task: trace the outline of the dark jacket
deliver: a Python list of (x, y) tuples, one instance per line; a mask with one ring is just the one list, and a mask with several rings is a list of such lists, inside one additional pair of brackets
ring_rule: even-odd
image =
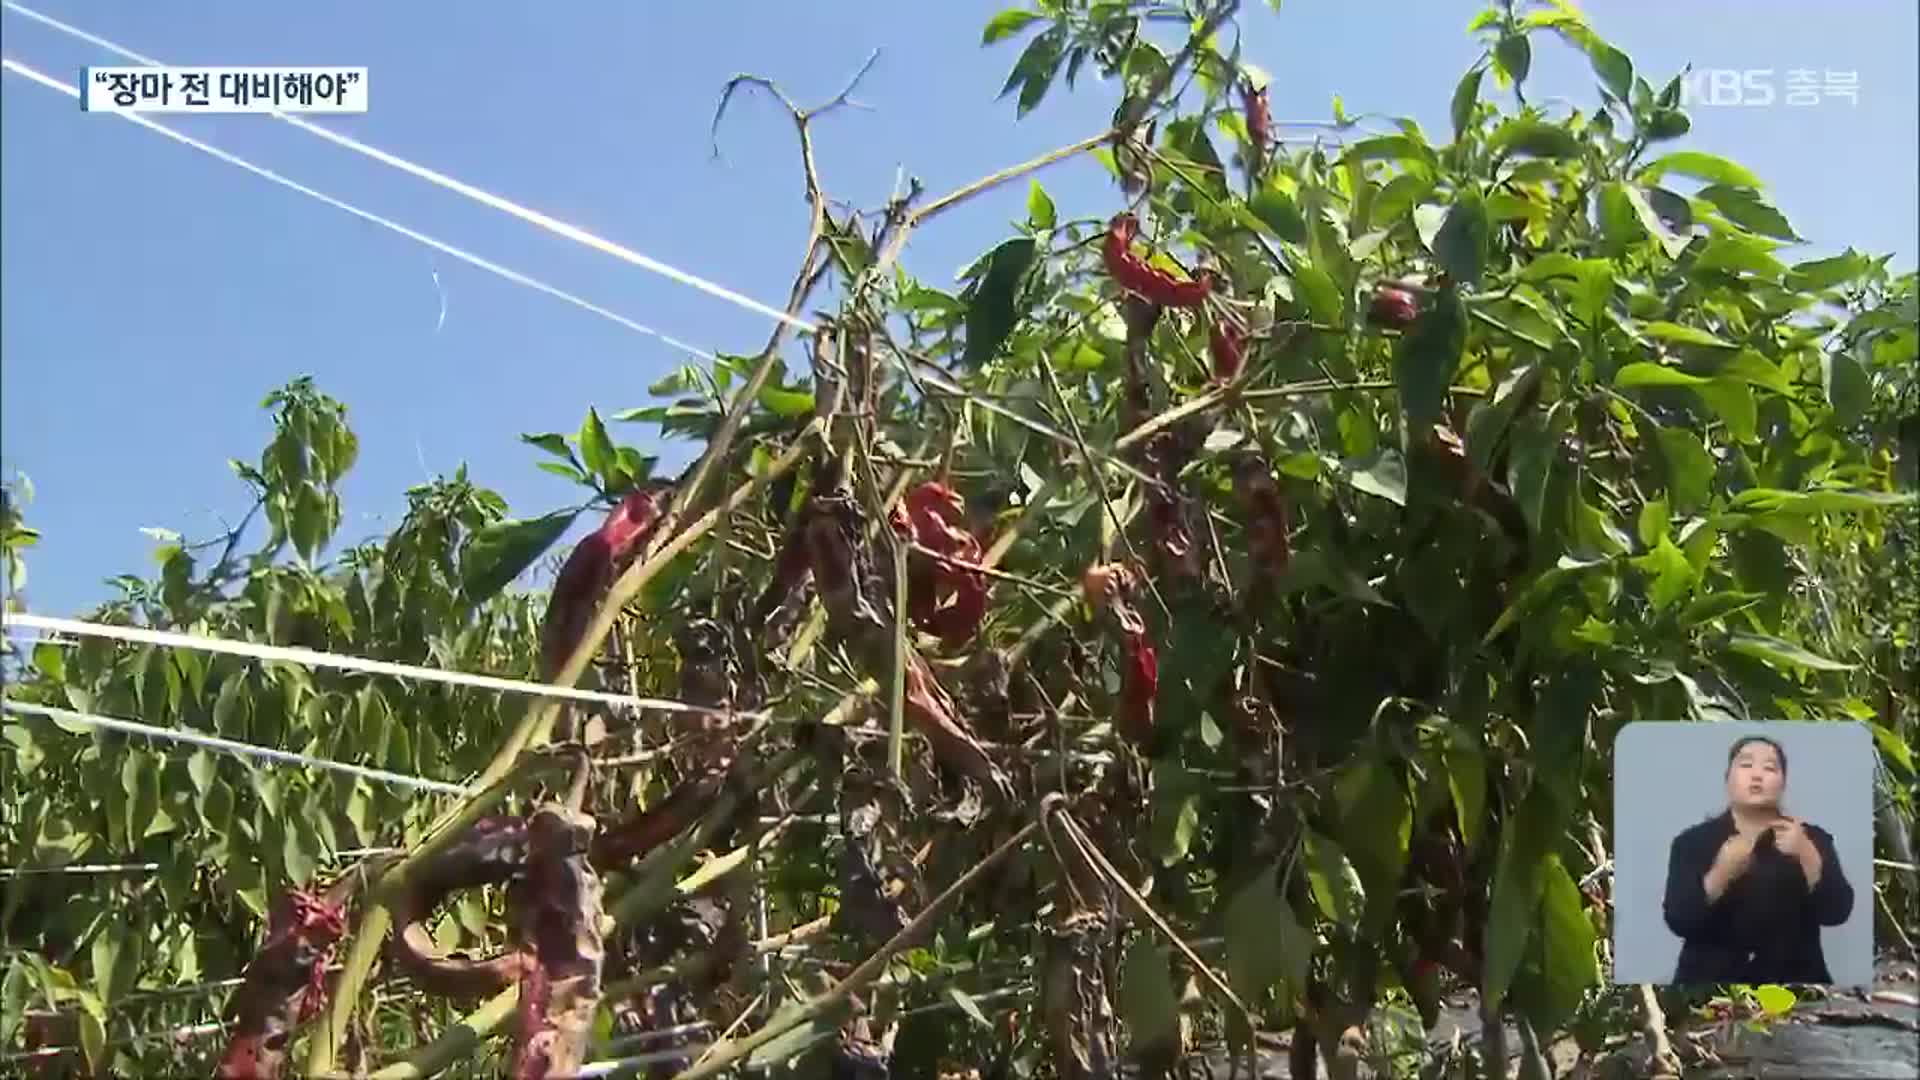
[(1832, 982), (1822, 950), (1820, 928), (1845, 923), (1852, 910), (1855, 895), (1843, 872), (1831, 835), (1815, 825), (1804, 824), (1805, 833), (1822, 858), (1820, 884), (1810, 889), (1798, 860), (1777, 850), (1771, 832), (1758, 839), (1749, 868), (1712, 904), (1707, 902), (1703, 880), (1722, 844), (1736, 832), (1732, 816), (1728, 812), (1682, 831), (1672, 842), (1664, 903), (1665, 924), (1684, 941), (1672, 983), (1680, 985), (1788, 983), (1823, 984)]

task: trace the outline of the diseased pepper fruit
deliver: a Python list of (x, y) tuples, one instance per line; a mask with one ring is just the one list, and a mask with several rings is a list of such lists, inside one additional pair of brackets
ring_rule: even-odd
[(1235, 464), (1235, 489), (1245, 514), (1249, 553), (1255, 566), (1261, 573), (1277, 577), (1286, 572), (1291, 558), (1289, 513), (1286, 502), (1264, 461), (1248, 455)]
[(599, 528), (576, 545), (557, 578), (544, 618), (541, 640), (541, 670), (543, 681), (554, 678), (585, 634), (599, 605), (623, 566), (650, 537), (664, 515), (667, 489), (630, 491)]
[(1419, 305), (1413, 294), (1403, 289), (1383, 285), (1376, 288), (1369, 306), (1368, 321), (1374, 325), (1395, 329), (1404, 329), (1412, 324), (1418, 316)]
[(1116, 283), (1152, 302), (1166, 307), (1189, 308), (1200, 306), (1212, 292), (1213, 276), (1204, 270), (1191, 279), (1181, 279), (1151, 265), (1131, 247), (1138, 234), (1138, 220), (1132, 214), (1122, 213), (1110, 220), (1103, 247), (1105, 268)]
[(568, 807), (551, 803), (536, 811), (527, 826), (528, 852), (525, 877), (515, 903), (515, 929), (533, 959), (520, 983), (519, 1020), (511, 1073), (515, 1080), (556, 1080), (577, 1075), (585, 1060), (602, 991), (601, 979), (604, 956), (602, 886), (587, 857), (595, 825), (593, 818)]
[(280, 1075), (297, 1025), (321, 1012), (326, 1002), (325, 973), (337, 943), (346, 933), (344, 909), (361, 876), (350, 873), (319, 895), (296, 889), (286, 894), (269, 915), (266, 939), (248, 966), (243, 982), (230, 1000), (228, 1011), (233, 1018), (232, 1037), (215, 1069), (217, 1080), (272, 1080)]
[(1087, 600), (1096, 612), (1104, 612), (1112, 618), (1122, 637), (1123, 660), (1120, 704), (1117, 727), (1128, 741), (1145, 750), (1152, 745), (1154, 733), (1154, 710), (1158, 684), (1157, 654), (1144, 621), (1132, 605), (1131, 594), (1139, 582), (1135, 573), (1122, 563), (1091, 566), (1083, 575), (1083, 589)]
[(1271, 118), (1267, 90), (1263, 88), (1256, 90), (1250, 80), (1244, 86), (1244, 117), (1252, 152), (1251, 167), (1257, 172), (1263, 165), (1267, 151), (1271, 143)]
[(913, 622), (951, 646), (961, 644), (973, 635), (986, 614), (987, 580), (977, 568), (985, 556), (979, 540), (965, 528), (965, 507), (961, 495), (943, 483), (927, 482), (909, 491), (892, 515), (894, 530), (917, 546), (910, 559), (909, 613)]
[(400, 895), (392, 903), (394, 931), (387, 947), (390, 958), (418, 987), (437, 995), (467, 999), (488, 995), (504, 989), (523, 974), (527, 956), (512, 950), (486, 959), (473, 959), (457, 954), (441, 955), (426, 925), (449, 893), (509, 882), (520, 876), (526, 855), (526, 819), (519, 817), (493, 816), (480, 819), (465, 833), (409, 877)]
[(1211, 326), (1209, 336), (1209, 351), (1212, 362), (1214, 380), (1219, 383), (1227, 383), (1238, 377), (1244, 365), (1245, 328), (1230, 320), (1222, 319), (1217, 321)]

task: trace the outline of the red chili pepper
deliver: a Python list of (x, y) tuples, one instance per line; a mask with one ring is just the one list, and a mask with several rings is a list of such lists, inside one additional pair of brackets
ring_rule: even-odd
[(1123, 675), (1120, 726), (1123, 735), (1137, 746), (1145, 747), (1151, 743), (1154, 731), (1154, 707), (1157, 694), (1158, 674), (1156, 651), (1143, 630), (1126, 636), (1124, 646), (1126, 665)]
[(1209, 335), (1209, 350), (1213, 366), (1213, 376), (1216, 382), (1226, 383), (1236, 379), (1242, 370), (1244, 359), (1244, 329), (1229, 319), (1214, 322)]
[(1162, 306), (1186, 308), (1197, 307), (1212, 293), (1213, 276), (1204, 270), (1192, 279), (1180, 279), (1149, 264), (1130, 247), (1138, 232), (1138, 221), (1130, 214), (1122, 213), (1111, 219), (1103, 247), (1104, 262), (1110, 276), (1122, 287)]
[(1402, 330), (1412, 324), (1418, 315), (1418, 303), (1412, 294), (1404, 290), (1387, 286), (1376, 287), (1369, 309), (1368, 318), (1373, 324)]

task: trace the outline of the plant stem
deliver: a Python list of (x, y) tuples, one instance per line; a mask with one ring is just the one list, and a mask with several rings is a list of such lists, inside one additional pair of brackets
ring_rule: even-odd
[(676, 1075), (673, 1080), (703, 1080), (727, 1071), (732, 1065), (791, 1030), (829, 1013), (881, 974), (893, 956), (910, 945), (944, 915), (961, 894), (1026, 841), (1040, 827), (1037, 819), (1024, 827), (951, 884), (883, 946), (830, 989), (808, 1001), (804, 1006), (776, 1017), (743, 1039), (728, 1039), (713, 1045), (704, 1061)]

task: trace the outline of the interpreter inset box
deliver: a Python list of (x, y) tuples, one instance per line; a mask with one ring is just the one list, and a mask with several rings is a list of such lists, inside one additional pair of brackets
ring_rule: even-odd
[(1757, 984), (1867, 986), (1872, 980), (1874, 912), (1872, 838), (1876, 763), (1870, 731), (1854, 722), (1701, 723), (1695, 722), (1635, 722), (1622, 728), (1614, 747), (1614, 982), (1671, 985)]

